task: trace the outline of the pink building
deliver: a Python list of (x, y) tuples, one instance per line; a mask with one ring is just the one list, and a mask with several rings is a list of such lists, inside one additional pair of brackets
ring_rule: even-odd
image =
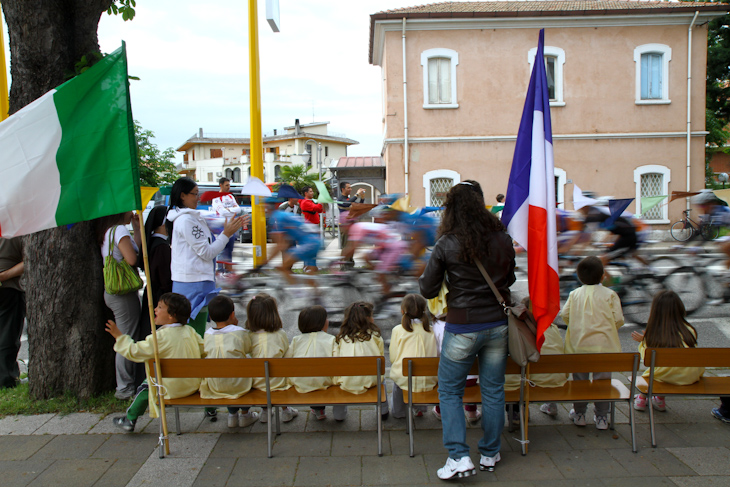
[[(638, 198), (628, 210), (641, 213), (636, 204), (643, 197), (704, 188), (705, 84), (708, 21), (727, 12), (729, 7), (723, 4), (622, 0), (567, 0), (440, 3), (371, 14), (370, 63), (382, 67), (383, 155), (387, 172), (387, 192), (408, 192), (414, 205), (440, 205), (447, 190), (462, 179), (476, 179), (483, 185), (489, 205), (496, 194), (506, 192), (517, 132), (536, 50), (539, 28), (545, 28), (545, 59), (550, 87), (555, 166), (556, 198), (561, 207), (572, 209), (573, 185), (606, 196)], [(660, 228), (678, 218), (686, 203), (680, 200), (650, 210), (643, 216)]]

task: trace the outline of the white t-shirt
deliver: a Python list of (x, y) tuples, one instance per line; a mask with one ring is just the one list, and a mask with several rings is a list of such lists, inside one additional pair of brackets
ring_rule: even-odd
[[(132, 238), (126, 226), (122, 225), (117, 225), (114, 235), (114, 247), (112, 251), (113, 257), (119, 262), (123, 261), (123, 256), (118, 246), (121, 239), (125, 237), (129, 237), (135, 251), (138, 252), (139, 250), (135, 242)], [(105, 260), (109, 252), (109, 238), (114, 227), (113, 225), (106, 233), (101, 249), (102, 260)]]

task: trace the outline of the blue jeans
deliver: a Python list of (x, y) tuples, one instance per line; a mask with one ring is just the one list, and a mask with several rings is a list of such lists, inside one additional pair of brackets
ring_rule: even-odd
[(492, 457), (500, 451), (502, 430), (504, 426), (504, 386), (507, 351), (507, 342), (508, 328), (506, 324), (475, 333), (455, 334), (445, 331), (442, 346), (438, 374), (438, 388), (443, 430), (443, 442), (451, 458), (458, 459), (469, 455), (469, 447), (466, 443), (466, 425), (462, 402), (467, 375), (475, 359), (479, 359), (479, 377), (482, 399), (482, 417), (481, 421), (484, 434), (478, 445), (481, 454)]

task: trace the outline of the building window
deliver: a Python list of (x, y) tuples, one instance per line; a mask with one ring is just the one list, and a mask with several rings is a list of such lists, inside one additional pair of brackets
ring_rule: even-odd
[[(641, 213), (641, 199), (645, 197), (668, 195), (669, 191), (668, 185), (671, 180), (671, 170), (665, 166), (653, 165), (641, 166), (634, 170), (634, 181), (636, 188), (636, 214)], [(642, 219), (651, 224), (669, 223), (668, 214), (668, 205), (664, 204), (659, 204), (642, 215)]]
[(280, 181), (281, 179), (281, 166), (279, 165), (275, 165), (274, 169), (275, 175), (275, 181)]
[(669, 63), (671, 59), (671, 48), (662, 44), (646, 44), (634, 48), (634, 59), (636, 67), (636, 87), (635, 92), (636, 104), (670, 104), (668, 85), (669, 73)]
[(195, 161), (195, 150), (192, 150), (192, 160)]
[(565, 201), (565, 186), (567, 179), (566, 177), (567, 175), (566, 171), (560, 168), (554, 167), (555, 189), (555, 195), (557, 208), (564, 209), (565, 207), (564, 203)]
[(212, 172), (208, 172), (207, 174), (207, 178), (208, 182), (212, 182), (213, 180), (213, 174)]
[(225, 168), (225, 177), (229, 179), (233, 179), (233, 171), (231, 168), (227, 168), (226, 170)]
[[(423, 177), (423, 186), (425, 190), (425, 206), (443, 206), (447, 194), (451, 187), (460, 182), (460, 174), (454, 171), (445, 169), (426, 172)], [(435, 214), (440, 217), (443, 211), (439, 211)]]
[(452, 108), (458, 108), (456, 85), (456, 67), (458, 63), (458, 53), (450, 49), (437, 48), (424, 51), (421, 55), (421, 64), (423, 68), (423, 86), (424, 98), (423, 107), (429, 109)]
[(241, 172), (240, 168), (236, 168), (232, 171), (232, 175), (231, 179), (232, 179), (234, 183), (240, 183), (241, 181)]
[(329, 152), (328, 150), (328, 146), (325, 146), (324, 149), (324, 155), (326, 158), (329, 154), (327, 153)]
[(222, 149), (210, 149), (210, 157), (211, 159), (216, 158), (222, 158), (223, 156)]
[(312, 145), (310, 144), (306, 144), (305, 148), (305, 152), (310, 155), (309, 156), (309, 157), (306, 164), (306, 168), (309, 169), (312, 167)]
[[(563, 95), (564, 91), (564, 79), (563, 70), (565, 62), (565, 51), (560, 48), (552, 46), (544, 46), (544, 55), (548, 85), (548, 90), (550, 102), (550, 106), (566, 106)], [(533, 48), (528, 51), (528, 61), (531, 75), (536, 54), (538, 48)]]

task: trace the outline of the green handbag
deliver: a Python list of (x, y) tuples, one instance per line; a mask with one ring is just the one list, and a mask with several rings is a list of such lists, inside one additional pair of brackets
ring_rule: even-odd
[(116, 226), (112, 230), (109, 240), (109, 252), (105, 259), (103, 270), (105, 292), (111, 295), (124, 295), (134, 291), (137, 291), (143, 287), (143, 283), (136, 268), (131, 267), (124, 259), (117, 261), (112, 255), (115, 242), (114, 238)]

